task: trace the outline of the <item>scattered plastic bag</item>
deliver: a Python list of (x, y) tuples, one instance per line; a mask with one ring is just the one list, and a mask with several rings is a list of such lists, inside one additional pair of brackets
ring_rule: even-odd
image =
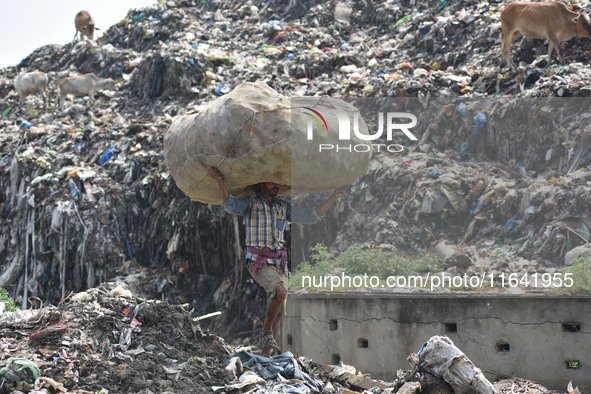
[(25, 358), (11, 358), (6, 363), (4, 367), (0, 369), (0, 376), (12, 382), (19, 383), (22, 381), (26, 381), (28, 383), (33, 384), (40, 375), (40, 370), (34, 362)]

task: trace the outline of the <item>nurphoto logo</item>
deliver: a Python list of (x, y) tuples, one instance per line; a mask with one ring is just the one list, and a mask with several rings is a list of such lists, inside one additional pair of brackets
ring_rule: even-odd
[[(365, 134), (360, 131), (359, 122), (359, 112), (353, 112), (353, 133), (357, 140), (366, 141), (373, 141), (383, 136), (385, 130), (387, 141), (392, 141), (394, 130), (401, 130), (411, 141), (418, 141), (417, 137), (409, 130), (413, 127), (417, 125), (417, 120), (416, 116), (410, 113), (400, 112), (388, 112), (384, 115), (383, 111), (378, 113), (378, 130), (373, 134)], [(351, 123), (349, 115), (346, 111), (335, 109), (322, 109), (322, 113), (319, 111), (309, 107), (304, 107), (308, 112), (302, 112), (309, 116), (307, 124), (307, 140), (314, 140), (314, 124), (318, 125), (318, 129), (330, 130), (325, 115), (334, 115), (338, 122), (338, 139), (344, 141), (351, 141)], [(398, 153), (404, 150), (403, 146), (399, 144), (367, 143), (343, 145), (337, 144), (321, 143), (319, 146), (319, 152), (326, 150), (357, 152), (368, 152), (372, 150), (372, 147), (379, 152), (386, 150), (392, 153)], [(404, 119), (408, 119), (411, 122), (403, 123), (399, 122)]]

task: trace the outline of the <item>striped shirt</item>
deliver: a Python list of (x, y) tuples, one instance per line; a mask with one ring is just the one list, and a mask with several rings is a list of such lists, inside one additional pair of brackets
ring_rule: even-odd
[[(227, 212), (231, 214), (243, 215), (246, 227), (246, 245), (260, 249), (267, 247), (274, 251), (284, 247), (284, 233), (286, 222), (310, 224), (318, 222), (321, 218), (315, 209), (304, 209), (291, 204), (286, 198), (275, 198), (271, 206), (262, 194), (258, 193), (254, 197), (250, 196), (241, 198), (236, 198), (230, 197), (223, 205)], [(246, 259), (256, 260), (257, 255), (251, 253), (246, 251)], [(280, 262), (278, 259), (270, 259), (269, 262), (278, 266)]]

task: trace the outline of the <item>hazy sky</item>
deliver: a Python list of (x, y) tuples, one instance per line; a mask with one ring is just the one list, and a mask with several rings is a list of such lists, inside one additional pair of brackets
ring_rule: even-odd
[(76, 32), (74, 24), (75, 15), (82, 10), (88, 11), (93, 16), (96, 26), (101, 30), (95, 31), (94, 39), (99, 38), (109, 27), (125, 18), (129, 9), (144, 7), (157, 4), (157, 0), (12, 0), (0, 0), (0, 68), (17, 65), (23, 59), (36, 49), (47, 44), (66, 44), (72, 40)]

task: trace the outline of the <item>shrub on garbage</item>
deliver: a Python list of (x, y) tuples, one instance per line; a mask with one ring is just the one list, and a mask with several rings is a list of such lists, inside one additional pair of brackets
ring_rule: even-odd
[(568, 292), (583, 293), (591, 293), (591, 257), (582, 257), (574, 260), (571, 266), (563, 268), (561, 271), (565, 273), (572, 273), (573, 282), (573, 286), (569, 288), (565, 288)]
[(376, 276), (384, 281), (390, 276), (402, 276), (419, 275), (428, 271), (439, 272), (444, 268), (441, 260), (434, 256), (426, 256), (420, 259), (397, 255), (391, 255), (379, 248), (370, 248), (358, 246), (349, 247), (346, 251), (337, 256), (330, 253), (325, 245), (321, 243), (311, 248), (310, 260), (300, 264), (292, 276), (292, 287), (296, 288), (301, 287), (303, 276), (322, 277), (329, 275), (361, 275)]
[(7, 290), (3, 288), (0, 288), (0, 302), (3, 302), (5, 305), (4, 311), (7, 311), (12, 312), (17, 310), (18, 309), (15, 305), (14, 300), (10, 296)]

